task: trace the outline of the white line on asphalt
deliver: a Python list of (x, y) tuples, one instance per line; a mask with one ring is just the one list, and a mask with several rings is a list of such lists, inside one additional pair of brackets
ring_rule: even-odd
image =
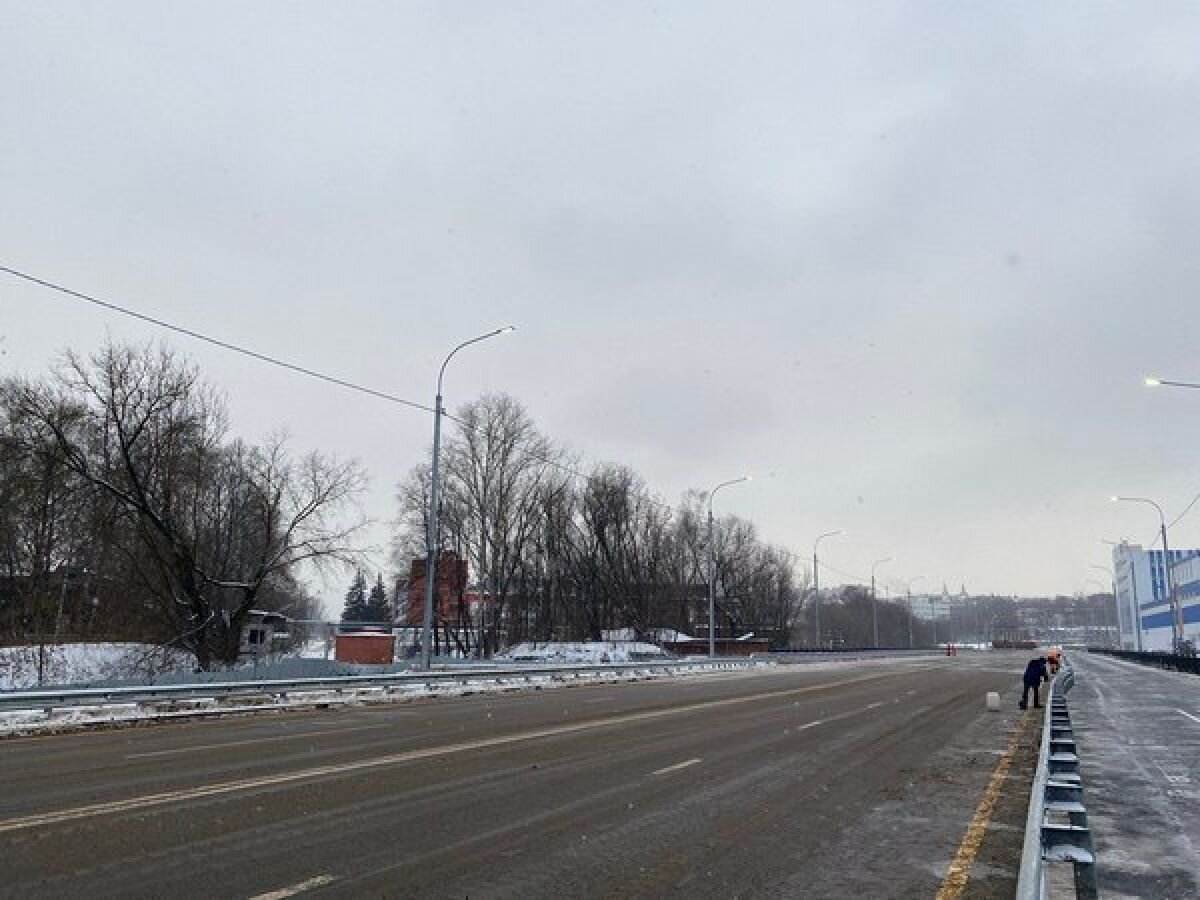
[(329, 884), (336, 880), (336, 876), (327, 874), (315, 876), (294, 885), (269, 892), (256, 895), (248, 900), (283, 900), (309, 890)]
[(125, 756), (126, 760), (158, 757), (206, 750), (217, 749), (312, 736), (337, 735), (358, 731), (391, 727), (389, 722), (370, 725), (356, 726), (345, 728), (333, 728), (315, 731), (284, 734), (266, 737), (220, 743), (200, 745), (131, 754)]
[(884, 701), (878, 701), (880, 702), (875, 702), (868, 705), (863, 709), (868, 710), (872, 709), (877, 708), (884, 705)]
[(702, 758), (693, 758), (673, 765), (662, 768), (651, 773), (654, 776), (662, 775), (680, 770), (701, 762)]
[(1176, 711), (1200, 725), (1200, 718), (1185, 711), (1180, 709), (1175, 710)]
[[(578, 733), (595, 729), (671, 717), (694, 712), (825, 690), (892, 677), (888, 675), (870, 675), (819, 684), (699, 702), (670, 708), (622, 714), (586, 722), (559, 725), (467, 742), (424, 748), (376, 757), (188, 788), (7, 819), (0, 819), (0, 833), (4, 833), (106, 815), (115, 814), (192, 800), (323, 778), (328, 778), (465, 752)], [(861, 712), (855, 711), (826, 720), (831, 721)]]
[(585, 703), (592, 703), (611, 702), (615, 700), (615, 697), (603, 697), (602, 698), (598, 698), (586, 699), (582, 701)]
[(824, 724), (826, 720), (814, 720), (814, 721), (798, 726), (792, 730), (797, 731), (802, 731)]

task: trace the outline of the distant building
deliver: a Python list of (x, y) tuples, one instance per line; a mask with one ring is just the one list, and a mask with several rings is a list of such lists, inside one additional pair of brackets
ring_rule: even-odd
[[(1172, 651), (1172, 616), (1163, 551), (1159, 549), (1143, 549), (1140, 545), (1121, 543), (1113, 547), (1113, 568), (1116, 592), (1117, 622), (1121, 649), (1139, 651)], [(1195, 641), (1200, 635), (1200, 549), (1171, 549), (1170, 562), (1177, 597), (1184, 604), (1185, 636)]]
[[(434, 619), (439, 622), (458, 622), (465, 601), (468, 573), (467, 561), (454, 553), (446, 551), (441, 553), (437, 562), (437, 570), (434, 585)], [(413, 626), (423, 624), (426, 562), (424, 558), (412, 559), (411, 565), (406, 607), (401, 617), (402, 624)]]
[(909, 608), (913, 616), (924, 621), (944, 621), (950, 616), (952, 607), (950, 598), (935, 594), (913, 594), (911, 598), (911, 604), (904, 598), (905, 605)]
[[(1172, 566), (1172, 572), (1177, 596), (1182, 607), (1183, 621), (1183, 639), (1192, 643), (1193, 648), (1200, 649), (1200, 555), (1193, 555)], [(1159, 621), (1157, 617), (1153, 620), (1157, 627)], [(1168, 619), (1167, 626), (1169, 631), (1170, 623)]]

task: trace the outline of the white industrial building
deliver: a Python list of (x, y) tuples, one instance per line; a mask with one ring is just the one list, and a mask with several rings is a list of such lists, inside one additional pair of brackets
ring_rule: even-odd
[[(1121, 649), (1139, 651), (1169, 652), (1173, 649), (1172, 609), (1167, 588), (1167, 576), (1162, 549), (1145, 549), (1139, 545), (1122, 543), (1113, 547), (1113, 566), (1119, 634)], [(1171, 574), (1176, 594), (1183, 607), (1184, 621), (1184, 638), (1200, 646), (1200, 549), (1171, 549), (1170, 554)]]

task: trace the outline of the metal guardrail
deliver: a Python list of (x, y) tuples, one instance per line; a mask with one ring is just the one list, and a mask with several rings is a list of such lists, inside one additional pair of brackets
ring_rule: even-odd
[(1037, 768), (1029, 804), (1023, 851), (1016, 895), (1017, 900), (1048, 900), (1046, 863), (1072, 863), (1076, 896), (1080, 900), (1094, 900), (1097, 896), (1094, 849), (1088, 824), (1077, 751), (1065, 696), (1074, 684), (1074, 670), (1067, 665), (1054, 679), (1048, 692)]
[(318, 692), (342, 693), (372, 688), (399, 689), (445, 683), (464, 683), (521, 679), (531, 680), (535, 677), (574, 676), (681, 670), (721, 670), (747, 668), (760, 664), (752, 660), (704, 659), (604, 664), (498, 666), (486, 665), (445, 670), (271, 680), (93, 688), (58, 688), (0, 692), (0, 712), (29, 711), (120, 704), (142, 706), (192, 698), (270, 697), (278, 701), (291, 695)]
[(1200, 675), (1200, 656), (1193, 656), (1161, 652), (1147, 652), (1116, 650), (1108, 648), (1095, 648), (1089, 647), (1087, 652), (1106, 655), (1121, 659), (1135, 662), (1156, 668)]

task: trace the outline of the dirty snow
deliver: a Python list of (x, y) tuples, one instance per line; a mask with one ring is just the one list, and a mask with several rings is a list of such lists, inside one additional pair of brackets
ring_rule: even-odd
[(546, 662), (571, 664), (636, 662), (654, 659), (667, 659), (668, 655), (659, 647), (651, 643), (634, 641), (602, 641), (598, 642), (524, 642), (493, 658), (498, 662)]

